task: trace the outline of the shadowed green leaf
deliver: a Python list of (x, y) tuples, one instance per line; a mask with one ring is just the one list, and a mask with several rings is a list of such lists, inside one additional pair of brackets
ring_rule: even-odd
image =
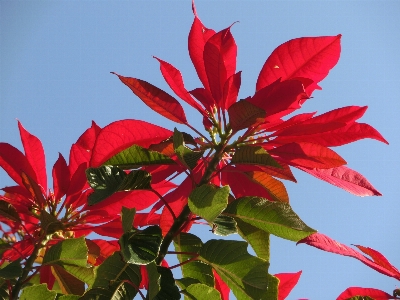
[(238, 131), (242, 129), (248, 128), (264, 121), (266, 114), (265, 110), (262, 109), (245, 100), (242, 100), (235, 103), (229, 107), (228, 111), (231, 127), (234, 131)]
[(42, 284), (38, 285), (35, 285), (24, 288), (19, 299), (22, 300), (52, 300), (56, 299), (57, 293), (54, 291), (49, 291), (47, 287), (47, 284)]
[(58, 265), (51, 265), (52, 273), (56, 279), (60, 287), (61, 291), (65, 294), (81, 295), (83, 294), (85, 290), (85, 286), (84, 282), (78, 279), (65, 270), (65, 269)]
[(157, 270), (160, 275), (160, 290), (157, 295), (152, 299), (155, 300), (177, 300), (181, 299), (181, 295), (177, 286), (176, 286), (174, 278), (172, 273), (170, 269), (164, 267), (158, 266), (157, 265)]
[[(181, 266), (182, 274), (184, 278), (191, 278), (194, 280), (212, 287), (214, 286), (214, 277), (212, 272), (212, 268), (208, 265), (201, 261), (196, 260), (185, 264)], [(197, 254), (199, 252), (203, 245), (202, 241), (196, 236), (192, 234), (183, 232), (174, 238), (174, 244), (176, 252), (181, 252)], [(184, 254), (178, 254), (177, 257), (180, 263), (188, 260), (194, 257), (194, 255)]]
[(133, 227), (133, 222), (136, 211), (136, 209), (134, 208), (130, 209), (125, 207), (122, 207), (122, 211), (121, 215), (123, 232), (125, 233), (130, 232)]
[(212, 232), (217, 235), (224, 236), (228, 236), (228, 235), (237, 233), (237, 224), (234, 218), (227, 216), (223, 215), (219, 215), (213, 222), (212, 227)]
[(63, 265), (64, 269), (70, 274), (89, 285), (90, 286), (94, 283), (95, 275), (95, 268), (93, 267), (82, 267), (70, 265)]
[(127, 174), (120, 168), (112, 166), (103, 166), (98, 168), (88, 168), (86, 171), (86, 176), (90, 186), (94, 189), (93, 193), (89, 195), (88, 201), (89, 205), (93, 205), (104, 200), (116, 192), (121, 191), (126, 191), (142, 189), (151, 189), (150, 182), (151, 184), (151, 174), (143, 170), (135, 170)]
[(43, 260), (43, 265), (60, 264), (65, 264), (74, 265), (82, 267), (86, 267), (87, 263), (88, 249), (86, 245), (85, 238), (81, 237), (82, 238), (71, 239), (67, 239), (59, 242), (46, 251)]
[(158, 273), (156, 264), (153, 262), (146, 265), (146, 269), (148, 277), (148, 290), (147, 295), (148, 299), (152, 299), (157, 296), (160, 290), (160, 284), (159, 286), (160, 276), (162, 276)]
[(283, 168), (279, 164), (265, 149), (260, 146), (243, 146), (236, 150), (236, 151), (232, 158), (232, 164), (250, 164), (259, 165), (270, 166), (278, 168)]
[(228, 203), (228, 198), (230, 190), (229, 186), (217, 187), (211, 184), (205, 184), (201, 186), (194, 189), (191, 193), (188, 200), (189, 207), (192, 212), (209, 222), (213, 222), (215, 218), (217, 218), (226, 207)]
[(202, 284), (193, 284), (186, 288), (186, 289), (184, 293), (191, 299), (197, 300), (198, 299), (221, 300), (221, 295), (218, 290), (212, 287)]
[(268, 274), (268, 281), (267, 298), (265, 299), (272, 300), (278, 300), (278, 293), (279, 279), (276, 277), (270, 274)]
[(187, 288), (189, 286), (193, 284), (196, 284), (201, 282), (197, 279), (192, 278), (188, 277), (183, 277), (185, 278), (177, 279), (176, 281), (177, 285), (183, 290)]
[(290, 205), (286, 203), (276, 202), (272, 202), (260, 197), (242, 197), (229, 204), (223, 214), (233, 217), (237, 220), (239, 219), (256, 227), (279, 237), (293, 241), (298, 241), (313, 233), (317, 231), (306, 225), (292, 209)]
[(4, 263), (3, 264), (1, 267), (0, 272), (0, 278), (7, 279), (17, 278), (18, 277), (22, 275), (22, 273), (21, 260), (19, 259), (17, 260), (12, 262), (8, 264)]
[(57, 300), (76, 300), (80, 299), (81, 296), (75, 295), (63, 295), (59, 297), (58, 296)]
[(190, 169), (192, 169), (197, 165), (197, 161), (202, 157), (204, 152), (202, 151), (194, 151), (185, 146), (184, 136), (182, 132), (179, 132), (175, 127), (174, 131), (173, 140), (174, 151), (178, 157), (179, 159), (184, 165)]
[(19, 214), (18, 213), (14, 206), (7, 202), (3, 200), (0, 200), (0, 216), (2, 216), (14, 222), (20, 222)]
[(266, 292), (268, 285), (268, 271), (269, 263), (257, 257), (250, 255), (247, 251), (248, 243), (241, 241), (217, 240), (209, 240), (201, 249), (199, 259), (212, 266), (225, 283), (229, 286), (238, 300), (257, 299), (266, 299)]
[(42, 209), (40, 215), (41, 228), (45, 231), (47, 235), (52, 234), (60, 230), (64, 230), (64, 226), (61, 221), (60, 221), (53, 215), (49, 213), (44, 209)]
[(144, 165), (176, 164), (173, 160), (167, 156), (161, 153), (156, 151), (148, 150), (137, 145), (134, 145), (120, 152), (112, 157), (102, 165), (113, 165), (125, 170), (139, 167)]
[(270, 234), (260, 229), (238, 219), (237, 220), (237, 226), (239, 235), (249, 243), (258, 257), (269, 262), (270, 256)]
[(119, 241), (121, 248), (121, 253), (125, 261), (132, 264), (138, 264), (142, 265), (147, 264), (153, 261), (157, 257), (160, 246), (162, 239), (162, 234), (160, 226), (150, 226), (143, 230), (134, 230), (130, 232), (124, 233), (121, 237)]

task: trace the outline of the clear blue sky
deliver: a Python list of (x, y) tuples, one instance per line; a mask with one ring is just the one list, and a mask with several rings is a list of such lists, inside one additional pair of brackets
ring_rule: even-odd
[[(49, 173), (60, 152), (67, 157), (71, 145), (94, 120), (102, 127), (116, 120), (129, 118), (146, 120), (171, 129), (176, 125), (154, 113), (137, 98), (109, 71), (146, 80), (171, 93), (160, 74), (159, 66), (153, 55), (169, 62), (182, 71), (187, 89), (198, 88), (200, 84), (187, 52), (187, 36), (193, 19), (190, 0), (167, 1), (9, 1), (1, 0), (0, 5), (0, 66), (1, 70), (0, 103), (0, 141), (9, 143), (21, 149), (16, 119), (42, 140), (46, 153)], [(324, 90), (315, 92), (312, 99), (303, 106), (302, 112), (318, 111), (322, 113), (338, 107), (350, 105), (369, 106), (368, 113), (360, 120), (377, 128), (389, 142), (389, 146), (370, 139), (334, 149), (347, 160), (349, 166), (365, 175), (383, 195), (382, 197), (359, 198), (296, 170), (297, 184), (288, 183), (287, 187), (293, 208), (308, 225), (347, 245), (357, 244), (371, 247), (381, 252), (400, 269), (399, 213), (400, 209), (398, 192), (400, 159), (400, 54), (400, 1), (206, 1), (196, 0), (198, 15), (206, 26), (218, 30), (238, 21), (231, 29), (238, 45), (238, 70), (242, 70), (241, 98), (253, 94), (257, 77), (265, 60), (274, 48), (287, 40), (298, 37), (342, 34), (342, 53), (338, 64), (320, 84)], [(391, 293), (400, 283), (376, 272), (353, 259), (323, 252), (307, 246), (272, 238), (270, 273), (303, 271), (300, 282), (287, 299), (334, 299), (348, 286), (375, 287)], [(185, 106), (187, 118), (199, 126), (200, 120), (198, 113)], [(4, 171), (0, 170), (0, 187), (13, 184)], [(205, 239), (211, 237), (208, 233), (201, 236)]]

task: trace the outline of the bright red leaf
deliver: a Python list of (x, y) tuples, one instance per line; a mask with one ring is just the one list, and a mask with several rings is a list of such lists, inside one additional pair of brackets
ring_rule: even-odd
[(67, 193), (70, 183), (70, 174), (69, 169), (65, 160), (63, 156), (59, 152), (59, 156), (56, 162), (53, 167), (52, 172), (53, 181), (54, 195), (55, 199), (59, 199)]
[(300, 271), (296, 273), (285, 273), (275, 274), (274, 276), (278, 278), (279, 279), (278, 292), (278, 300), (283, 300), (287, 297), (298, 282), (302, 273), (302, 271)]
[(350, 287), (340, 294), (336, 300), (346, 300), (353, 297), (358, 296), (368, 296), (376, 300), (385, 300), (396, 299), (396, 298), (385, 292), (377, 289), (371, 288), (354, 287)]

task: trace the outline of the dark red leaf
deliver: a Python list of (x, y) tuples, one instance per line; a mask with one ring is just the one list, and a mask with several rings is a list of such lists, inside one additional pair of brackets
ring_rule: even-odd
[(330, 149), (320, 145), (311, 143), (289, 143), (273, 149), (268, 150), (270, 154), (278, 158), (291, 165), (299, 166), (308, 168), (312, 168), (329, 169), (340, 166), (346, 164), (346, 161), (337, 154), (337, 153)]
[(296, 273), (285, 273), (275, 274), (274, 276), (278, 278), (279, 279), (278, 292), (278, 300), (284, 300), (289, 295), (293, 288), (297, 285), (298, 281), (299, 280), (302, 273), (302, 271), (300, 271)]
[(368, 296), (376, 300), (382, 300), (397, 299), (385, 292), (377, 289), (371, 288), (354, 287), (350, 287), (340, 294), (336, 300), (346, 300), (353, 297), (358, 296)]
[(255, 126), (263, 122), (265, 119), (266, 114), (264, 110), (249, 102), (244, 100), (235, 103), (229, 107), (228, 112), (230, 125), (234, 132), (247, 128)]
[(338, 167), (329, 169), (312, 169), (304, 168), (297, 166), (301, 170), (310, 174), (320, 179), (345, 190), (355, 195), (360, 196), (381, 196), (381, 193), (375, 189), (372, 185), (364, 176), (357, 172), (345, 166)]
[(205, 44), (206, 44), (207, 40), (215, 34), (214, 30), (206, 28), (202, 23), (198, 17), (193, 0), (192, 5), (193, 12), (195, 17), (188, 37), (188, 48), (190, 57), (195, 68), (199, 78), (205, 88), (209, 90), (209, 86), (207, 76), (205, 69), (203, 56)]
[(223, 100), (221, 104), (221, 109), (226, 110), (237, 101), (239, 91), (241, 84), (241, 71), (239, 71), (228, 78), (225, 82), (223, 89)]
[(84, 162), (76, 169), (75, 173), (72, 174), (70, 182), (70, 185), (66, 193), (68, 195), (66, 196), (75, 195), (73, 194), (79, 193), (83, 190), (86, 185), (86, 187), (88, 186), (85, 171), (88, 167), (86, 162)]
[(37, 183), (42, 187), (44, 191), (47, 191), (47, 177), (46, 168), (45, 155), (43, 147), (41, 141), (35, 136), (29, 133), (22, 125), (18, 120), (18, 125), (20, 133), (21, 139), (24, 149), (26, 158), (34, 170), (36, 174)]
[(53, 167), (52, 172), (53, 182), (54, 196), (56, 200), (58, 200), (67, 193), (70, 183), (70, 176), (69, 169), (65, 160), (63, 156), (59, 152), (59, 156), (56, 162)]
[(119, 152), (133, 145), (138, 145), (147, 149), (152, 144), (158, 143), (172, 136), (172, 132), (163, 128), (143, 121), (135, 120), (121, 120), (112, 123), (102, 129), (98, 136), (95, 144), (93, 148), (93, 153), (90, 164), (91, 167), (97, 167)]
[(29, 175), (24, 172), (21, 172), (21, 176), (23, 181), (23, 184), (30, 193), (36, 204), (38, 204), (40, 208), (43, 208), (46, 204), (46, 200), (42, 192), (41, 187), (37, 184), (35, 180), (30, 177)]
[(325, 235), (319, 233), (315, 233), (302, 240), (297, 243), (304, 243), (322, 250), (333, 253), (346, 256), (352, 257), (357, 259), (366, 265), (375, 270), (383, 274), (396, 279), (400, 281), (400, 272), (388, 262), (390, 266), (389, 270), (387, 264), (380, 265), (378, 260), (378, 263), (364, 256), (359, 252), (347, 246), (336, 241)]
[(114, 74), (118, 76), (121, 81), (131, 89), (133, 93), (137, 96), (147, 105), (153, 110), (165, 117), (177, 123), (186, 124), (187, 122), (185, 114), (183, 108), (177, 100), (173, 97), (164, 91), (153, 85), (145, 81), (138, 79), (129, 77), (125, 77), (112, 72)]
[(341, 49), (340, 44), (341, 35), (335, 36), (307, 37), (293, 39), (280, 45), (274, 50), (265, 63), (259, 75), (256, 86), (257, 91), (267, 86), (280, 78), (283, 80), (299, 77), (311, 79), (314, 82), (305, 89), (309, 97), (315, 89), (320, 89), (318, 83), (326, 77), (331, 69), (335, 66), (339, 59)]
[(55, 280), (55, 278), (51, 271), (52, 266), (50, 265), (42, 265), (40, 268), (40, 274), (39, 272), (40, 278), (40, 284), (46, 283), (47, 284), (47, 288), (51, 290), (53, 287)]

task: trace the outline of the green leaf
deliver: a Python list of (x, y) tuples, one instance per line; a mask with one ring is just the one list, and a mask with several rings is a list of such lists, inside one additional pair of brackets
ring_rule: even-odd
[(167, 156), (161, 153), (156, 151), (148, 150), (137, 145), (134, 145), (120, 152), (112, 157), (102, 165), (113, 165), (125, 170), (130, 169), (136, 168), (145, 165), (152, 165), (156, 164), (159, 165), (172, 164), (176, 164), (173, 160)]
[(148, 299), (152, 299), (157, 296), (160, 290), (160, 284), (159, 286), (160, 276), (161, 276), (158, 272), (156, 264), (153, 262), (147, 265), (146, 264), (146, 269), (148, 277), (148, 292), (147, 297)]
[(279, 279), (276, 277), (272, 275), (268, 274), (268, 282), (267, 295), (266, 299), (271, 300), (278, 300), (278, 293)]
[(176, 128), (174, 129), (173, 142), (174, 150), (176, 154), (179, 159), (184, 165), (190, 169), (192, 169), (197, 165), (197, 161), (202, 157), (204, 152), (202, 151), (194, 151), (185, 146), (184, 136), (182, 132), (179, 132)]
[(188, 277), (183, 277), (185, 278), (177, 279), (176, 278), (176, 282), (179, 287), (183, 290), (184, 290), (189, 286), (193, 284), (202, 283), (197, 279), (196, 279)]
[(75, 295), (60, 295), (62, 296), (55, 298), (58, 300), (76, 300), (80, 299), (81, 296)]
[(150, 183), (151, 181), (151, 175), (147, 171), (141, 170), (137, 170), (131, 171), (128, 175), (120, 168), (112, 166), (103, 166), (98, 168), (88, 168), (86, 171), (86, 176), (90, 186), (94, 189), (93, 193), (89, 195), (88, 202), (89, 205), (93, 205), (104, 200), (116, 192), (121, 191), (126, 191), (142, 189), (151, 189)]
[(302, 239), (315, 232), (315, 230), (306, 225), (292, 209), (290, 205), (286, 203), (268, 201), (267, 199), (258, 197), (243, 197), (237, 199), (228, 205), (223, 214), (233, 217), (237, 220), (241, 220), (258, 228), (282, 238), (297, 242)]
[(181, 299), (181, 295), (177, 286), (176, 286), (174, 278), (171, 270), (167, 268), (159, 266), (157, 266), (157, 270), (160, 275), (161, 275), (160, 280), (160, 290), (157, 295), (152, 299), (155, 300), (177, 300)]
[(228, 236), (228, 235), (237, 233), (237, 224), (234, 218), (227, 216), (223, 215), (219, 215), (213, 222), (212, 227), (212, 232), (217, 235), (224, 236)]
[(253, 249), (257, 256), (262, 259), (269, 262), (270, 256), (270, 233), (264, 231), (247, 223), (237, 219), (237, 226), (239, 235), (248, 242)]
[(119, 241), (121, 248), (121, 252), (122, 256), (126, 262), (133, 264), (145, 265), (153, 261), (157, 257), (162, 239), (162, 234), (160, 226), (150, 226), (143, 230), (134, 230), (130, 232), (124, 233), (121, 237)]
[(218, 290), (212, 287), (202, 284), (191, 284), (185, 291), (185, 295), (190, 296), (188, 297), (195, 300), (200, 299), (221, 300), (221, 295)]
[[(183, 278), (191, 278), (209, 286), (214, 287), (214, 276), (212, 272), (212, 268), (208, 265), (201, 261), (195, 260), (181, 266)], [(201, 249), (203, 245), (202, 241), (196, 236), (192, 234), (183, 232), (174, 238), (174, 244), (176, 252), (183, 252), (197, 254)], [(180, 263), (182, 263), (194, 257), (194, 255), (182, 254), (178, 254), (177, 257)]]
[(188, 199), (188, 204), (191, 211), (197, 215), (203, 218), (209, 222), (213, 222), (215, 218), (217, 218), (226, 207), (228, 203), (228, 198), (230, 190), (229, 186), (225, 186), (221, 188), (211, 184), (205, 184), (201, 186), (194, 189), (191, 193)]
[(81, 281), (69, 273), (64, 269), (60, 266), (56, 265), (51, 266), (52, 269), (52, 273), (56, 279), (58, 283), (63, 294), (68, 294), (81, 295), (85, 292), (85, 287), (84, 282)]
[(2, 216), (14, 222), (20, 222), (19, 214), (13, 205), (3, 200), (0, 200), (0, 216)]
[(46, 235), (49, 235), (64, 229), (64, 226), (61, 221), (60, 221), (53, 215), (49, 213), (44, 209), (42, 209), (40, 215), (41, 228), (45, 231)]
[(242, 100), (237, 102), (230, 106), (228, 110), (230, 125), (234, 132), (253, 126), (262, 122), (265, 120), (266, 112), (262, 109), (245, 100)]
[(243, 146), (236, 150), (232, 158), (232, 164), (252, 164), (259, 165), (270, 166), (278, 168), (283, 168), (279, 164), (265, 149), (260, 146)]
[(201, 248), (199, 259), (212, 266), (222, 279), (230, 288), (238, 300), (245, 299), (266, 299), (266, 292), (268, 285), (268, 271), (269, 263), (257, 257), (250, 255), (247, 251), (248, 243), (241, 241), (217, 240), (210, 240)]
[(121, 215), (123, 232), (126, 233), (131, 231), (133, 227), (133, 222), (136, 211), (136, 209), (134, 208), (130, 209), (123, 206)]
[(81, 267), (70, 265), (63, 265), (64, 268), (67, 272), (83, 282), (84, 282), (90, 286), (92, 286), (94, 282), (95, 276), (95, 268), (93, 267)]
[(59, 242), (46, 251), (43, 260), (43, 265), (60, 264), (65, 264), (74, 265), (82, 267), (86, 267), (87, 263), (88, 249), (84, 237), (73, 239), (67, 239)]
[(17, 260), (12, 262), (8, 264), (4, 263), (3, 264), (1, 267), (0, 272), (0, 278), (6, 279), (10, 279), (20, 277), (22, 274), (21, 259), (19, 259)]
[(57, 293), (54, 291), (49, 291), (47, 288), (47, 284), (41, 284), (39, 285), (34, 285), (23, 289), (21, 295), (19, 299), (22, 300), (52, 300), (56, 299)]

